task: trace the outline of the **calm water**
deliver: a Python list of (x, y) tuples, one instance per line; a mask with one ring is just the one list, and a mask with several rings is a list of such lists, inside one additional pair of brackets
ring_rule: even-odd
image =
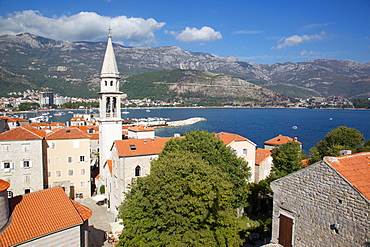
[[(315, 109), (260, 109), (238, 108), (191, 108), (169, 109), (150, 109), (150, 113), (143, 109), (127, 109), (130, 113), (126, 115), (122, 115), (123, 118), (134, 118), (157, 117), (169, 118), (172, 120), (181, 120), (197, 116), (206, 118), (207, 121), (197, 123), (189, 126), (160, 128), (156, 130), (156, 135), (162, 137), (173, 136), (174, 133), (184, 134), (186, 132), (194, 130), (206, 130), (210, 132), (219, 132), (223, 131), (238, 134), (251, 140), (259, 147), (263, 147), (263, 142), (280, 134), (292, 137), (298, 137), (298, 140), (302, 142), (303, 148), (306, 152), (325, 136), (329, 132), (339, 126), (344, 126), (354, 128), (358, 130), (362, 133), (366, 140), (370, 140), (370, 111), (360, 110), (337, 110)], [(50, 121), (59, 122), (67, 122), (73, 114), (67, 114), (63, 116), (53, 116)]]

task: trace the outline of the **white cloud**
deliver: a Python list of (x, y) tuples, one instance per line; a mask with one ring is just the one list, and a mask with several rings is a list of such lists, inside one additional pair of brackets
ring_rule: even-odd
[(240, 30), (238, 31), (234, 31), (233, 34), (256, 34), (261, 33), (264, 31), (252, 30)]
[(330, 25), (337, 24), (334, 22), (330, 22), (328, 23), (318, 23), (306, 25), (299, 28), (300, 29), (302, 30), (307, 29), (311, 29), (322, 28), (326, 27)]
[(154, 32), (164, 26), (165, 22), (158, 22), (151, 18), (147, 19), (139, 18), (128, 18), (124, 16), (113, 17), (101, 16), (93, 12), (81, 12), (75, 15), (69, 16), (64, 15), (56, 18), (52, 18), (44, 17), (40, 12), (32, 10), (26, 10), (21, 12), (16, 12), (10, 15), (6, 18), (0, 17), (0, 33), (16, 34), (26, 32), (42, 36), (59, 40), (83, 41), (92, 41), (101, 40), (105, 38), (108, 32), (109, 26), (112, 30), (112, 35), (117, 42), (120, 40), (137, 43), (151, 43), (155, 42), (155, 37)]
[(181, 31), (180, 33), (172, 31), (167, 31), (165, 32), (175, 36), (177, 40), (184, 42), (196, 42), (203, 41), (201, 42), (212, 41), (222, 39), (222, 36), (220, 32), (206, 26), (205, 26), (200, 29), (186, 27), (185, 30)]
[(280, 45), (279, 43), (276, 47), (272, 47), (279, 50), (280, 49), (281, 49), (292, 46), (296, 46), (302, 43), (306, 43), (307, 42), (323, 40), (324, 38), (325, 32), (323, 32), (319, 35), (318, 34), (314, 35), (304, 35), (300, 36), (298, 35), (294, 35), (289, 37), (285, 37), (277, 41), (282, 43)]

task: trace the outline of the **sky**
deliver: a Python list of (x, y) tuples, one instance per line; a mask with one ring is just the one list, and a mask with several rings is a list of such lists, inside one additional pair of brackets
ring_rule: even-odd
[(328, 58), (343, 60), (351, 60), (362, 63), (370, 63), (370, 0), (219, 0), (32, 0), (0, 0), (0, 33), (13, 35), (26, 32), (58, 40), (83, 41), (106, 41), (110, 28), (113, 42), (128, 46), (177, 46), (184, 50), (210, 53), (221, 57), (230, 56), (249, 62), (268, 64), (291, 62), (302, 62), (307, 60)]

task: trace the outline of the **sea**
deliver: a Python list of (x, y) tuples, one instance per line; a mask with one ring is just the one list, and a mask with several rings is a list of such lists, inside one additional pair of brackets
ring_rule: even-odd
[[(317, 109), (293, 108), (134, 108), (121, 110), (129, 113), (121, 115), (123, 119), (144, 118), (165, 118), (171, 121), (182, 120), (194, 117), (203, 117), (207, 121), (202, 121), (192, 125), (177, 127), (164, 127), (156, 129), (156, 136), (161, 137), (169, 137), (175, 134), (179, 134), (183, 135), (187, 132), (195, 130), (204, 130), (215, 133), (222, 132), (234, 133), (247, 138), (256, 144), (258, 148), (263, 148), (264, 142), (279, 135), (283, 135), (291, 137), (297, 137), (302, 144), (302, 149), (308, 154), (310, 148), (314, 147), (318, 141), (322, 140), (327, 133), (340, 126), (344, 126), (357, 129), (361, 132), (365, 139), (365, 141), (370, 139), (370, 110)], [(62, 111), (66, 115), (58, 116), (54, 116), (48, 121), (59, 122), (67, 122), (73, 115), (67, 111)], [(84, 110), (74, 110), (73, 113), (84, 113)], [(92, 113), (99, 113), (95, 109)]]

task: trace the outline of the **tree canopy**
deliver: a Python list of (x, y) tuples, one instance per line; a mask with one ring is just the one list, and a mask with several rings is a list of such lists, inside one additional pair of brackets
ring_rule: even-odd
[(269, 179), (271, 181), (287, 175), (296, 171), (302, 168), (303, 152), (299, 143), (295, 141), (291, 141), (277, 147), (272, 150), (273, 165)]
[(222, 172), (227, 173), (226, 179), (233, 184), (233, 189), (235, 196), (235, 201), (233, 204), (235, 208), (247, 206), (247, 199), (250, 192), (247, 181), (251, 174), (247, 162), (243, 159), (234, 155), (232, 149), (228, 147), (218, 138), (216, 138), (214, 134), (206, 131), (193, 131), (185, 134), (185, 138), (176, 138), (168, 142), (162, 151), (163, 155), (169, 152), (172, 152), (178, 150), (186, 150), (200, 155), (203, 160), (207, 161), (209, 165), (220, 168)]
[[(168, 142), (157, 160), (152, 161), (151, 168), (151, 173), (147, 176), (136, 180), (126, 198), (120, 207), (119, 217), (123, 220), (124, 228), (120, 237), (120, 246), (239, 246), (241, 242), (238, 233), (238, 221), (235, 208), (236, 199), (239, 195), (240, 189), (236, 195), (233, 189), (237, 186), (232, 181), (245, 175), (229, 174), (225, 169), (232, 173), (236, 170), (223, 167), (224, 163), (230, 161), (229, 166), (236, 166), (239, 170), (246, 165), (239, 159), (218, 139), (208, 132), (195, 131), (187, 134), (185, 138), (176, 138)], [(241, 174), (249, 174), (246, 170)], [(221, 154), (228, 156), (223, 158)]]
[(325, 156), (339, 156), (339, 151), (344, 150), (350, 150), (354, 153), (363, 146), (364, 138), (362, 134), (357, 130), (353, 128), (349, 128), (344, 126), (341, 126), (337, 128), (326, 134), (324, 138), (316, 144), (316, 146), (310, 150), (311, 154), (310, 163), (314, 163), (321, 160)]

